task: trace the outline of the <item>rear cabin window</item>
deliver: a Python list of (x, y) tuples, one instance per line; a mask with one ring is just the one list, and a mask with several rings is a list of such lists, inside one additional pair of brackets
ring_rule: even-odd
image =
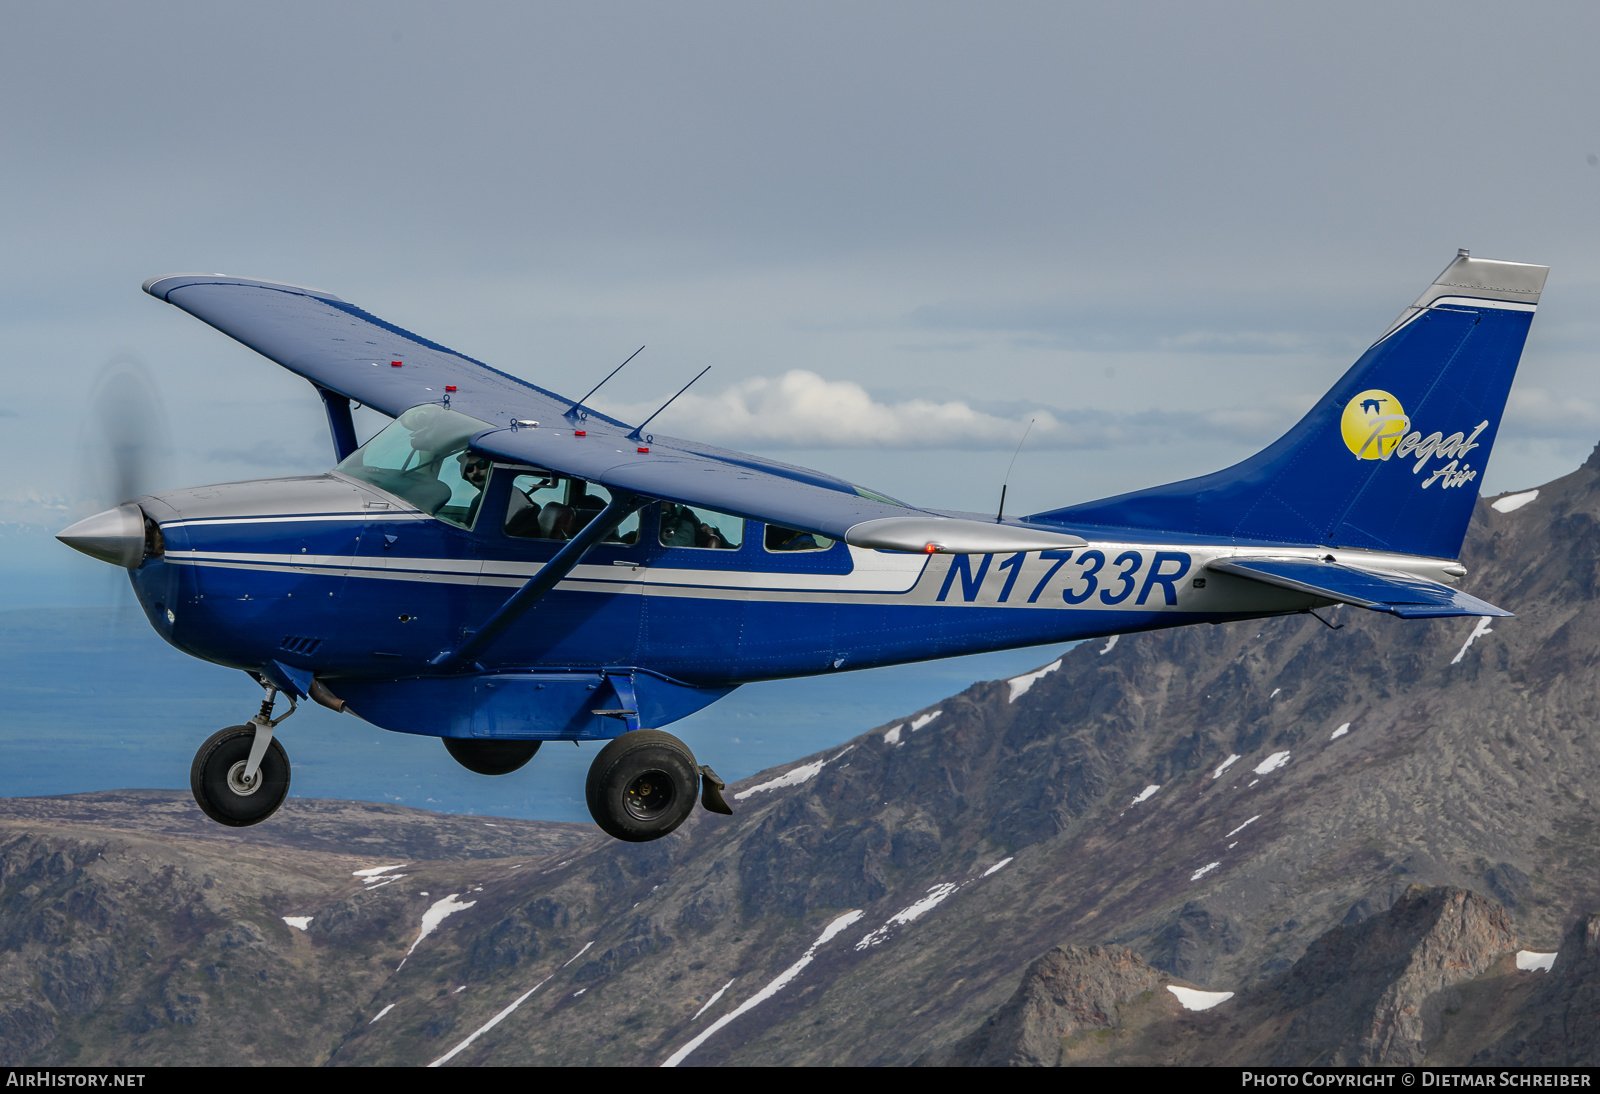
[(663, 546), (711, 549), (739, 549), (744, 539), (744, 522), (742, 518), (705, 509), (699, 509), (668, 502), (662, 502), (659, 541)]
[(829, 549), (836, 541), (822, 535), (769, 524), (765, 526), (764, 547), (769, 552), (821, 551)]
[[(545, 472), (519, 473), (514, 477), (504, 521), (505, 535), (516, 538), (563, 541), (570, 539), (595, 518), (612, 499), (606, 488), (585, 481)], [(635, 511), (602, 543), (632, 545), (638, 542), (639, 516)]]

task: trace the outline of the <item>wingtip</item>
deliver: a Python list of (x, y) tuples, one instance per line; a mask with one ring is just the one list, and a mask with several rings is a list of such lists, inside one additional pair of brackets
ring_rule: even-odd
[(332, 293), (305, 286), (248, 278), (230, 276), (218, 273), (208, 274), (184, 274), (162, 275), (148, 279), (141, 285), (144, 292), (170, 303), (169, 294), (174, 290), (181, 287), (207, 284), (262, 288), (305, 295), (342, 303), (341, 299)]

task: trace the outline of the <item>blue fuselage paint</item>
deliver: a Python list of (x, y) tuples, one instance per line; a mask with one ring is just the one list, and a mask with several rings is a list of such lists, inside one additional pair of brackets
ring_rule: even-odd
[(274, 663), (320, 679), (366, 718), (391, 729), (434, 734), (579, 738), (615, 735), (623, 723), (589, 714), (608, 705), (608, 673), (644, 682), (652, 724), (667, 724), (746, 682), (808, 675), (1302, 609), (1322, 601), (1241, 581), (1232, 592), (1186, 579), (1221, 548), (1092, 538), (1088, 549), (987, 556), (893, 554), (834, 544), (822, 551), (766, 551), (760, 525), (750, 524), (737, 550), (659, 545), (659, 506), (642, 510), (636, 543), (603, 543), (472, 664), (435, 668), (429, 663), (461, 644), (560, 548), (560, 542), (512, 538), (489, 519), (471, 531), (425, 515), (390, 495), (335, 474), (171, 492), (142, 502), (162, 528), (166, 552), (132, 572), (133, 586), (154, 628), (175, 647), (214, 663), (259, 672)]

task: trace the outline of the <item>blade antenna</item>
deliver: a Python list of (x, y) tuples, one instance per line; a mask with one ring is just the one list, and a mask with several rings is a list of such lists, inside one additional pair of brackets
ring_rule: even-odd
[(996, 519), (996, 523), (1000, 523), (1003, 517), (1003, 513), (1009, 477), (1022, 446), (1037, 418), (1030, 420), (1019, 443), (1007, 470), (1002, 486), (1002, 491)]
[(572, 420), (581, 416), (585, 402), (646, 347), (642, 345), (623, 362), (609, 373), (589, 392), (574, 403), (563, 416)]
[(670, 405), (709, 370), (711, 366), (707, 366), (656, 411), (626, 436), (629, 439), (637, 441), (641, 439), (643, 428)]

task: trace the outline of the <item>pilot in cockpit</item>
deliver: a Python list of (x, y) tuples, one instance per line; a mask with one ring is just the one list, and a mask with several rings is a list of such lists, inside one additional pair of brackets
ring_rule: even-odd
[[(464, 525), (469, 528), (473, 526), (484, 495), (486, 481), (492, 461), (488, 457), (466, 450), (457, 455), (463, 481), (477, 492), (469, 506)], [(518, 499), (522, 501), (523, 507), (529, 506), (529, 501), (518, 491), (512, 490), (512, 514), (516, 511)]]

